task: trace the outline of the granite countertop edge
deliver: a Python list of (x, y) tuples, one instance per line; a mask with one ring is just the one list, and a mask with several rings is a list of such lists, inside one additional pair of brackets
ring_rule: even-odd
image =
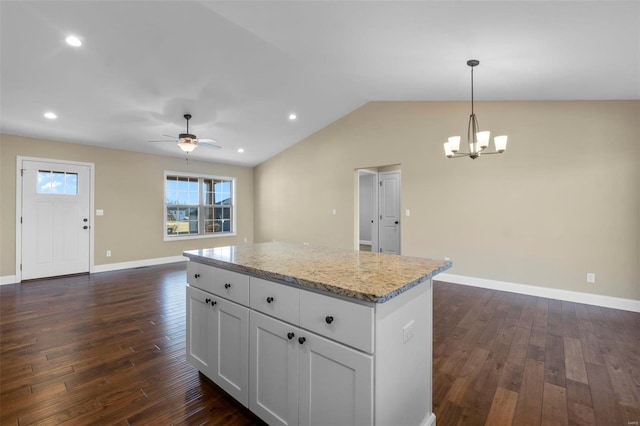
[(387, 301), (405, 292), (421, 283), (450, 268), (452, 265), (451, 261), (441, 267), (434, 269), (420, 278), (409, 282), (383, 295), (379, 295), (347, 289), (312, 280), (298, 278), (235, 263), (220, 260), (209, 257), (187, 252), (182, 254), (191, 260), (232, 271), (247, 274), (256, 277), (291, 285), (318, 290), (328, 293), (361, 300), (367, 302), (379, 304)]

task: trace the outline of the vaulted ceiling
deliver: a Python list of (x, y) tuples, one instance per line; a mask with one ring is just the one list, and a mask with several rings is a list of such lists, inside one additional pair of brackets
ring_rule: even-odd
[[(185, 155), (174, 143), (149, 143), (186, 131), (183, 113), (193, 114), (189, 130), (200, 137), (213, 138), (224, 148), (216, 151), (198, 147), (189, 158), (252, 166), (260, 163), (371, 100), (469, 100), (470, 92), (468, 58), (480, 59), (480, 66), (474, 70), (476, 100), (535, 100), (640, 99), (640, 2), (597, 1), (450, 1), (224, 1), (19, 1), (0, 2), (1, 36), (0, 126), (3, 133), (181, 157)], [(81, 38), (82, 46), (74, 48), (64, 42), (71, 33)], [(42, 116), (49, 110), (59, 117), (52, 121)]]

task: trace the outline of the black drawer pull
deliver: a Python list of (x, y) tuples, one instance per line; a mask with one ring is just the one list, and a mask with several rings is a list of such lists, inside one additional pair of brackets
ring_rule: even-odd
[(305, 340), (306, 341), (305, 337), (299, 337), (298, 340), (299, 344), (302, 344), (300, 345), (304, 344)]
[(274, 300), (274, 298), (272, 297), (267, 297), (266, 300), (267, 303), (269, 304), (273, 302)]
[(205, 299), (205, 303), (208, 304), (210, 304), (208, 303), (212, 300), (210, 298), (206, 298), (208, 299)]
[(291, 340), (294, 338), (295, 334), (293, 332), (289, 332), (287, 335), (288, 339)]
[(225, 283), (224, 287), (226, 288), (224, 289), (228, 289), (232, 286), (231, 285), (230, 283)]
[(214, 306), (217, 304), (217, 301), (213, 300), (212, 302), (211, 300), (211, 305)]
[(196, 274), (198, 273), (194, 274), (194, 278), (198, 279), (200, 276), (200, 274)]
[(326, 316), (325, 320), (327, 324), (331, 324), (334, 320), (333, 316)]

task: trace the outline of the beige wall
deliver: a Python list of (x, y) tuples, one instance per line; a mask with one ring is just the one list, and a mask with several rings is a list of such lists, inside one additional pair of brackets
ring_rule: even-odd
[[(160, 156), (6, 135), (0, 135), (0, 224), (0, 276), (15, 276), (16, 172), (16, 157), (23, 156), (95, 163), (95, 209), (104, 209), (104, 216), (94, 218), (95, 246), (95, 264), (100, 265), (180, 255), (184, 250), (244, 243), (244, 238), (253, 243), (253, 169), (249, 168), (190, 160), (187, 167), (185, 159)], [(163, 185), (164, 171), (172, 171), (236, 177), (237, 236), (165, 242), (163, 238)], [(112, 257), (106, 258), (106, 250), (112, 250)]]
[[(255, 168), (255, 241), (276, 240), (313, 243), (348, 248), (355, 247), (355, 169), (400, 163), (402, 174), (402, 210), (411, 209), (411, 216), (402, 218), (402, 255), (451, 258), (455, 266), (448, 272), (459, 275), (640, 300), (640, 101), (587, 101), (579, 102), (478, 102), (476, 109), (481, 128), (510, 135), (508, 150), (504, 155), (485, 156), (477, 160), (444, 158), (442, 143), (455, 132), (465, 138), (470, 104), (466, 102), (371, 102)], [(596, 272), (597, 284), (586, 284), (586, 272)]]

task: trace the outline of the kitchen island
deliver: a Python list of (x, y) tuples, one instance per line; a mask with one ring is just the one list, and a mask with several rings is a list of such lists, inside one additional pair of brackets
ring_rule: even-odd
[(432, 409), (432, 277), (452, 266), (444, 261), (287, 243), (263, 243), (188, 251), (183, 254), (190, 259), (187, 266), (187, 360), (204, 374), (270, 425), (435, 425)]

